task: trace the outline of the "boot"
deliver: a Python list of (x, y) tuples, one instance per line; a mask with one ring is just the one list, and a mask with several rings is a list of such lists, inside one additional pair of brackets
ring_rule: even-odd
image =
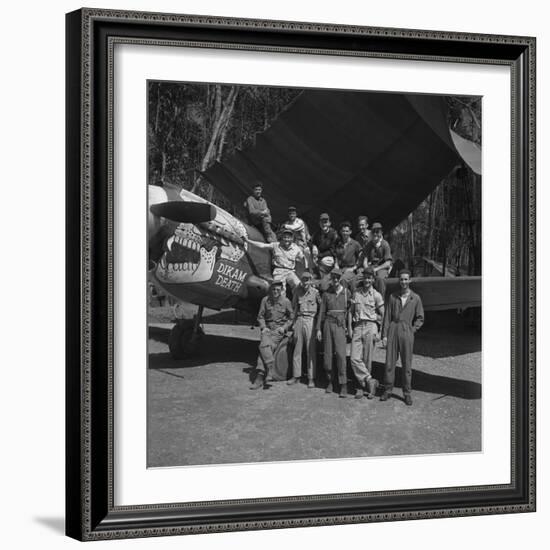
[(258, 373), (254, 382), (249, 388), (252, 390), (257, 390), (255, 389), (263, 388), (265, 380), (265, 374), (260, 372), (261, 373)]
[(368, 399), (372, 399), (375, 397), (377, 388), (378, 386), (378, 381), (372, 377), (367, 382), (368, 386), (368, 390), (369, 392), (367, 396)]
[(390, 398), (391, 394), (391, 393), (385, 390), (381, 397), (380, 396), (380, 401), (386, 401)]
[(410, 394), (406, 394), (404, 397), (405, 404), (408, 406), (412, 406), (412, 398)]
[(287, 381), (287, 385), (292, 385), (297, 383), (298, 382), (298, 378), (294, 377), (292, 377)]
[(359, 399), (363, 398), (364, 394), (364, 390), (363, 386), (359, 386), (356, 391), (355, 395), (355, 399)]
[(308, 383), (307, 387), (310, 388), (315, 388), (315, 384), (313, 379), (308, 379)]
[(342, 383), (344, 384), (341, 384), (339, 395), (340, 398), (347, 398), (347, 383)]
[(333, 386), (332, 382), (329, 382), (326, 388), (325, 392), (328, 393), (332, 393), (333, 391)]

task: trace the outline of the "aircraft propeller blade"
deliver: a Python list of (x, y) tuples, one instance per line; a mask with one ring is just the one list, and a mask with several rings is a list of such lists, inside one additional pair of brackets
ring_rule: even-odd
[(183, 223), (195, 223), (208, 222), (212, 220), (216, 217), (216, 208), (212, 204), (184, 201), (170, 201), (151, 205), (150, 210), (155, 216), (163, 217), (176, 222)]

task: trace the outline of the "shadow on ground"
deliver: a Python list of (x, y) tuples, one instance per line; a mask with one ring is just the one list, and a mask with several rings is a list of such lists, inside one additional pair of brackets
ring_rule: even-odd
[(434, 358), (452, 357), (481, 351), (481, 329), (477, 326), (472, 326), (464, 316), (460, 316), (454, 311), (443, 311), (439, 312), (427, 312), (425, 325), (415, 335), (414, 354)]
[[(202, 342), (201, 347), (202, 352), (195, 357), (187, 359), (177, 360), (173, 359), (169, 352), (149, 353), (149, 368), (159, 370), (168, 368), (173, 369), (194, 367), (203, 365), (207, 362), (217, 364), (243, 362), (255, 365), (258, 349), (258, 342), (247, 340), (234, 336), (225, 336), (206, 334)], [(170, 330), (168, 329), (149, 327), (149, 339), (168, 345)]]
[[(412, 375), (413, 385), (413, 391), (419, 391), (446, 396), (457, 397), (463, 399), (481, 399), (481, 384), (473, 381), (432, 374), (413, 369)], [(373, 365), (373, 374), (377, 379), (382, 381), (384, 378), (384, 364), (376, 361)], [(395, 372), (395, 388), (401, 390), (401, 379), (402, 367), (396, 367)]]

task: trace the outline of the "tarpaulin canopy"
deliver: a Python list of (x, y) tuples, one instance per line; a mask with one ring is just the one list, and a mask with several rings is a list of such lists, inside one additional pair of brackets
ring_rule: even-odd
[(233, 152), (226, 160), (212, 164), (203, 174), (216, 188), (235, 203), (241, 204), (259, 180), (264, 186), (264, 194), (276, 223), (286, 220), (288, 205), (296, 206), (299, 215), (307, 221), (314, 231), (320, 212), (328, 212), (335, 223), (347, 219), (353, 222), (358, 215), (366, 214), (371, 222), (379, 221), (388, 229), (398, 224), (424, 199), (461, 160), (448, 128), (444, 96), (432, 95), (322, 90), (306, 90), (274, 122), (268, 129), (257, 135), (253, 146)]

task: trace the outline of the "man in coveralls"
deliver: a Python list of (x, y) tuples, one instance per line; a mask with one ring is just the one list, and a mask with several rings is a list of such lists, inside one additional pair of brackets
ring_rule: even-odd
[(411, 274), (409, 270), (400, 270), (399, 277), (400, 290), (390, 295), (385, 312), (382, 334), (383, 338), (383, 343), (387, 345), (384, 383), (385, 389), (380, 401), (387, 401), (391, 395), (394, 386), (396, 361), (399, 355), (401, 356), (402, 370), (402, 385), (404, 398), (406, 405), (412, 406), (412, 360), (414, 340), (414, 333), (422, 327), (424, 320), (424, 311), (420, 297), (410, 289)]
[(286, 383), (290, 385), (297, 383), (301, 377), (302, 371), (302, 351), (305, 344), (307, 363), (308, 388), (315, 388), (316, 360), (316, 336), (314, 330), (314, 321), (318, 311), (320, 303), (320, 297), (319, 292), (312, 284), (312, 273), (305, 271), (301, 277), (301, 283), (295, 290), (292, 303), (294, 312), (294, 341), (293, 364), (293, 375)]
[(348, 315), (348, 331), (352, 336), (350, 357), (351, 365), (359, 386), (355, 394), (356, 399), (362, 398), (368, 385), (367, 399), (374, 398), (378, 384), (377, 380), (372, 376), (372, 362), (375, 340), (378, 335), (378, 328), (384, 316), (384, 300), (380, 293), (373, 288), (374, 278), (374, 270), (368, 266), (363, 273), (363, 277), (359, 282), (351, 301), (351, 305)]
[(327, 292), (323, 294), (320, 310), (317, 322), (317, 337), (319, 341), (323, 340), (324, 348), (324, 366), (328, 381), (326, 393), (333, 393), (332, 373), (333, 352), (336, 356), (336, 360), (340, 390), (339, 397), (347, 398), (346, 351), (346, 324), (347, 314), (350, 303), (350, 294), (348, 289), (341, 284), (341, 273), (339, 269), (335, 269), (330, 273), (331, 284)]
[(259, 349), (260, 356), (257, 365), (257, 375), (250, 389), (258, 389), (263, 387), (269, 370), (273, 367), (274, 361), (274, 352), (286, 333), (291, 328), (293, 317), (292, 303), (282, 294), (283, 286), (282, 281), (273, 281), (271, 285), (269, 294), (262, 299), (257, 318), (261, 332), (261, 337)]

